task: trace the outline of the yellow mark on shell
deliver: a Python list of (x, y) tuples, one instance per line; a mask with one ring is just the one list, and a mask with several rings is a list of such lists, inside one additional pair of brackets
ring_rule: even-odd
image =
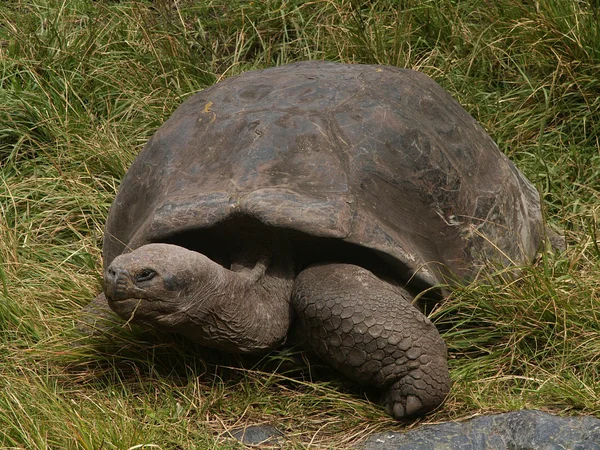
[[(212, 124), (216, 119), (216, 113), (214, 113), (211, 109), (213, 103), (212, 101), (208, 101), (205, 105), (202, 111), (203, 114), (211, 114), (210, 124), (211, 123)], [(202, 122), (203, 118), (199, 116), (198, 122)]]

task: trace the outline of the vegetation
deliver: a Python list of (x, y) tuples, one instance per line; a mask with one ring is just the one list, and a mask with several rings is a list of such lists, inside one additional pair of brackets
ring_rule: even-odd
[[(230, 430), (252, 424), (274, 424), (289, 437), (287, 448), (345, 448), (371, 432), (523, 408), (537, 408), (565, 414), (600, 414), (600, 7), (596, 0), (386, 0), (376, 1), (340, 0), (122, 0), (4, 0), (0, 6), (0, 445), (5, 448), (157, 449), (240, 448), (229, 436)], [(122, 176), (147, 139), (187, 96), (217, 81), (245, 71), (306, 59), (388, 64), (415, 68), (432, 76), (466, 107), (541, 191), (549, 224), (565, 233), (568, 247), (564, 253), (545, 250), (533, 266), (523, 268), (517, 280), (499, 272), (475, 285), (457, 289), (433, 315), (449, 345), (454, 389), (443, 407), (430, 416), (412, 423), (395, 423), (362, 391), (295, 351), (283, 351), (257, 359), (214, 354), (180, 338), (127, 329), (93, 339), (83, 338), (75, 329), (78, 311), (100, 291), (102, 227)]]

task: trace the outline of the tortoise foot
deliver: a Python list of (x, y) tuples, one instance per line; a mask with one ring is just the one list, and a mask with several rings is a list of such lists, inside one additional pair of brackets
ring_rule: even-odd
[(412, 298), (406, 290), (383, 281), (370, 272), (360, 267), (346, 264), (324, 264), (307, 268), (296, 279), (292, 300), (297, 318), (298, 335), (303, 336), (304, 344), (332, 366), (349, 378), (364, 385), (370, 385), (385, 391), (384, 402), (389, 412), (397, 418), (401, 418), (424, 414), (436, 408), (442, 403), (450, 388), (450, 380), (446, 358), (446, 346), (435, 327), (411, 302)]
[(437, 408), (443, 401), (451, 384), (446, 366), (446, 361), (438, 361), (438, 364), (434, 364), (429, 366), (423, 366), (393, 383), (384, 395), (383, 402), (387, 411), (397, 419), (403, 419), (423, 415)]

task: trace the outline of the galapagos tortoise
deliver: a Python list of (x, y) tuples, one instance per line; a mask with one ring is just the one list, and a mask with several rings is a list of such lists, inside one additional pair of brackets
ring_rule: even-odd
[(99, 305), (107, 302), (121, 318), (170, 332), (178, 332), (205, 345), (232, 352), (254, 353), (270, 351), (284, 343), (292, 328), (306, 346), (351, 380), (383, 390), (385, 407), (397, 418), (423, 414), (439, 406), (450, 389), (445, 344), (432, 323), (412, 304), (416, 294), (450, 279), (470, 280), (490, 261), (506, 265), (531, 261), (539, 246), (543, 229), (538, 192), (502, 153), (482, 128), (447, 92), (427, 76), (416, 71), (375, 65), (351, 65), (313, 61), (250, 72), (223, 81), (187, 99), (152, 137), (126, 174), (109, 214), (103, 247), (105, 290), (94, 302)]

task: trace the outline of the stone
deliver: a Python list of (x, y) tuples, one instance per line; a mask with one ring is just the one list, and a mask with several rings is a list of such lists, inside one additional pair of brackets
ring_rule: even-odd
[(427, 425), (408, 433), (394, 432), (385, 432), (372, 435), (357, 448), (363, 450), (531, 450), (600, 450), (600, 419), (588, 416), (570, 417), (561, 417), (537, 410), (522, 410), (506, 413), (479, 417), (463, 422), (450, 422), (434, 425)]

